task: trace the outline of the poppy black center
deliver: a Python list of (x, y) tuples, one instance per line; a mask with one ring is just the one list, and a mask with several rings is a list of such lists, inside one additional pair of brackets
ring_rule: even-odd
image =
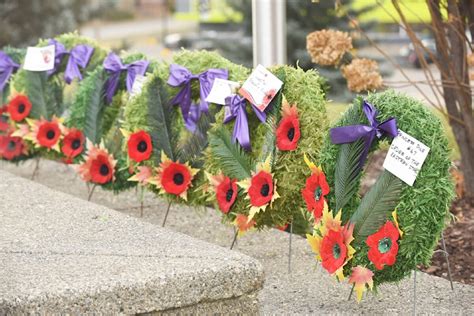
[(175, 173), (173, 177), (173, 181), (176, 185), (180, 185), (184, 183), (184, 177), (182, 173)]
[(47, 139), (51, 140), (54, 139), (55, 135), (55, 132), (52, 130), (48, 130), (50, 131), (47, 131), (46, 135)]
[(378, 244), (378, 250), (383, 254), (389, 251), (390, 249), (392, 244), (392, 240), (390, 238), (384, 237), (386, 238), (381, 239)]
[(229, 202), (231, 201), (233, 195), (233, 191), (234, 192), (232, 188), (229, 188), (226, 193), (226, 201)]
[(261, 195), (265, 197), (269, 195), (269, 192), (270, 188), (268, 184), (264, 184), (264, 186), (263, 184), (260, 191)]
[(339, 245), (339, 244), (335, 243), (337, 244), (334, 244), (333, 249), (333, 256), (336, 260), (337, 259), (340, 257), (341, 253), (341, 249)]
[(109, 168), (107, 164), (102, 164), (99, 171), (102, 176), (107, 176), (109, 173)]
[(314, 192), (314, 197), (316, 201), (319, 201), (322, 195), (322, 190), (320, 186), (318, 186)]
[(11, 140), (12, 141), (9, 141), (7, 148), (8, 151), (12, 151), (15, 150), (16, 146), (16, 143), (15, 142)]
[(81, 141), (78, 139), (74, 139), (71, 145), (71, 147), (74, 151), (75, 150), (79, 148), (81, 144)]
[(20, 113), (20, 114), (24, 112), (25, 110), (25, 105), (22, 103), (18, 105), (18, 113)]
[(137, 146), (137, 150), (142, 153), (146, 151), (147, 149), (147, 143), (144, 141), (140, 141)]
[(287, 135), (288, 139), (291, 141), (293, 141), (295, 134), (295, 129), (296, 128), (292, 127), (288, 130)]

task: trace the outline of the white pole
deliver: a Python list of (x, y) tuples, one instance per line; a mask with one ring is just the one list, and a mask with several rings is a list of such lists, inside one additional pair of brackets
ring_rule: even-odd
[(253, 33), (253, 61), (254, 67), (260, 64), (266, 67), (272, 66), (278, 64), (286, 64), (286, 15), (285, 0), (252, 0), (252, 27)]

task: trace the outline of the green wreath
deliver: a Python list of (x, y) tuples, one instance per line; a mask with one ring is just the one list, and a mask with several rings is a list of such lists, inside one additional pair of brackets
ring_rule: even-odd
[[(17, 93), (25, 93), (28, 97), (32, 105), (31, 111), (29, 117), (36, 119), (42, 118), (49, 119), (53, 116), (60, 117), (64, 116), (66, 110), (71, 106), (74, 96), (74, 92), (78, 90), (78, 81), (74, 80), (68, 88), (63, 77), (68, 58), (63, 58), (59, 67), (55, 73), (50, 76), (45, 72), (34, 72), (21, 69), (14, 75), (12, 85)], [(94, 51), (86, 67), (80, 70), (84, 78), (101, 64), (106, 55), (106, 51), (95, 41), (85, 37), (80, 36), (76, 33), (67, 33), (54, 38), (60, 43), (64, 45), (66, 49), (71, 49), (77, 45), (84, 44), (91, 46)], [(48, 40), (41, 40), (38, 45), (40, 47), (48, 45)]]
[[(359, 172), (358, 165), (364, 143), (362, 140), (346, 144), (338, 145), (332, 144), (329, 136), (325, 138), (321, 151), (320, 160), (322, 168), (327, 177), (331, 191), (326, 197), (329, 207), (333, 212), (329, 213), (325, 209), (325, 215), (315, 227), (315, 232), (307, 237), (319, 259), (323, 261), (321, 240), (328, 231), (324, 226), (338, 220), (336, 215), (340, 209), (339, 215), (345, 232), (349, 232), (352, 224), (354, 240), (346, 239), (347, 255), (346, 263), (337, 274), (351, 275), (350, 282), (355, 284), (359, 300), (367, 284), (371, 288), (385, 282), (396, 282), (407, 276), (420, 264), (428, 265), (446, 221), (451, 203), (454, 197), (454, 187), (449, 171), (450, 165), (448, 142), (440, 121), (420, 102), (392, 91), (368, 95), (367, 101), (378, 110), (377, 121), (382, 122), (392, 117), (396, 118), (398, 128), (428, 146), (430, 150), (413, 186), (409, 186), (390, 173), (384, 170), (366, 195), (361, 199), (358, 191), (363, 172)], [(335, 127), (369, 123), (362, 110), (363, 99), (359, 97), (335, 125)], [(378, 237), (385, 234), (397, 236), (378, 240), (378, 248), (371, 250), (369, 245)], [(370, 152), (379, 148), (380, 143), (387, 138), (383, 137), (379, 141), (377, 137), (370, 148)], [(378, 262), (378, 255), (383, 256), (387, 252), (385, 264)], [(357, 277), (366, 276), (366, 282), (357, 283)], [(369, 251), (373, 251), (375, 255), (370, 259)], [(334, 270), (326, 269), (332, 274)], [(355, 252), (352, 257), (352, 247)]]
[[(248, 179), (254, 174), (266, 168), (276, 182), (276, 191), (279, 196), (270, 203), (264, 211), (258, 211), (253, 217), (254, 225), (257, 229), (286, 226), (289, 222), (293, 221), (293, 231), (302, 234), (309, 230), (307, 218), (308, 214), (304, 209), (304, 203), (301, 198), (301, 188), (298, 183), (304, 175), (305, 167), (303, 161), (304, 152), (314, 157), (319, 157), (321, 144), (328, 127), (325, 105), (324, 93), (321, 87), (322, 79), (313, 69), (306, 72), (301, 69), (287, 66), (278, 66), (269, 70), (283, 82), (283, 87), (270, 103), (266, 123), (261, 123), (254, 114), (252, 109), (248, 105), (246, 109), (249, 125), (252, 151), (244, 151), (239, 144), (233, 143), (231, 139), (233, 124), (223, 124), (224, 116), (224, 110), (217, 114), (215, 126), (209, 131), (209, 147), (205, 154), (205, 163), (204, 167), (207, 173), (211, 175), (210, 182), (220, 182), (212, 176), (220, 175), (242, 181)], [(279, 124), (283, 121), (281, 112), (284, 102), (297, 107), (300, 133), (300, 138), (296, 149), (288, 151), (278, 150), (276, 135)], [(242, 232), (250, 228), (249, 223), (249, 202), (244, 191), (240, 188), (238, 194), (229, 212), (223, 214), (223, 221), (228, 222), (234, 222)], [(215, 208), (219, 210), (215, 191), (208, 188), (208, 199), (216, 204)]]
[[(126, 88), (125, 80), (127, 75), (126, 73), (121, 73), (119, 79), (119, 84), (110, 104), (107, 104), (105, 97), (105, 85), (109, 76), (105, 70), (103, 65), (99, 65), (82, 83), (73, 102), (70, 115), (66, 120), (65, 125), (69, 127), (73, 127), (83, 131), (86, 138), (90, 143), (89, 147), (99, 148), (106, 150), (111, 160), (115, 160), (113, 177), (113, 181), (107, 181), (104, 183), (95, 183), (101, 185), (104, 189), (113, 191), (117, 193), (134, 186), (133, 182), (128, 181), (131, 174), (127, 163), (127, 156), (123, 149), (124, 138), (121, 131), (124, 118), (126, 105), (129, 103), (130, 96)], [(141, 60), (148, 60), (144, 54), (138, 53), (132, 54), (123, 54), (122, 61), (125, 65)], [(157, 61), (150, 61), (146, 70), (145, 74), (148, 75), (154, 72), (158, 65)]]

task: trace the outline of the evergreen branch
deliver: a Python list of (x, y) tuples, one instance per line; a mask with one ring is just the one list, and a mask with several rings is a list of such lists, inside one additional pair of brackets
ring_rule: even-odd
[(251, 172), (254, 168), (254, 162), (237, 143), (233, 143), (230, 133), (222, 126), (218, 126), (213, 132), (209, 134), (209, 146), (212, 154), (215, 157), (219, 164), (220, 169), (228, 176), (240, 180), (251, 177)]
[(378, 178), (376, 183), (364, 197), (361, 202), (358, 208), (352, 216), (350, 220), (355, 226), (353, 234), (354, 238), (365, 240), (366, 237), (376, 232), (381, 227), (398, 204), (400, 198), (402, 186), (401, 180), (389, 172), (384, 170)]

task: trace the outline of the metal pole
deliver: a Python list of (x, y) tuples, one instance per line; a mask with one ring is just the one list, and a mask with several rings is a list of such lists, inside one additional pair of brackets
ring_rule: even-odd
[(260, 64), (266, 67), (272, 66), (278, 64), (286, 64), (286, 0), (252, 0), (252, 22), (253, 44), (253, 61), (254, 67)]

